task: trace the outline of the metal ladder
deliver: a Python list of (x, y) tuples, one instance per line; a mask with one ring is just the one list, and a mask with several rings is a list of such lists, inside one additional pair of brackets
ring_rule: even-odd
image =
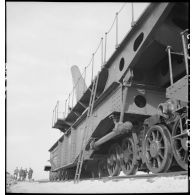
[(93, 110), (96, 94), (97, 87), (99, 76), (99, 72), (98, 74), (95, 78), (92, 85), (92, 89), (90, 99), (87, 115), (85, 128), (84, 129), (84, 134), (81, 146), (81, 151), (78, 158), (77, 166), (75, 174), (74, 183), (78, 183), (80, 179), (81, 172), (84, 159), (84, 157), (86, 150), (85, 152), (85, 148), (87, 144), (88, 143), (84, 143), (87, 141), (89, 131), (88, 129), (88, 125), (90, 120), (88, 119), (91, 117)]

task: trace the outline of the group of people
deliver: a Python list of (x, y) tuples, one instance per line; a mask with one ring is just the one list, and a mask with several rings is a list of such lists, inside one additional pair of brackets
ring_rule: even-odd
[(23, 169), (22, 166), (19, 170), (18, 167), (16, 167), (16, 169), (14, 171), (14, 178), (19, 181), (25, 181), (28, 174), (28, 180), (31, 181), (32, 179), (32, 178), (33, 171), (30, 167), (28, 172), (27, 169)]

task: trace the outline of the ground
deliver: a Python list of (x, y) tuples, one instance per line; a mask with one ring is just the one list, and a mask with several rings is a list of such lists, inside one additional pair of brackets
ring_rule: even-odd
[(59, 182), (40, 181), (30, 182), (18, 182), (10, 186), (7, 190), (7, 192), (24, 193), (144, 193), (167, 192), (188, 192), (188, 176), (183, 175), (179, 176), (169, 177), (151, 178), (133, 179), (111, 180), (104, 180), (99, 181), (97, 180), (79, 181), (81, 182), (75, 185), (73, 181)]

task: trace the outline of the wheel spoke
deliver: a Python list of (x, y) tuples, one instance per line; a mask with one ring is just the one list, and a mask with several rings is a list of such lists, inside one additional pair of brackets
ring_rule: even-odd
[(161, 142), (163, 139), (161, 135), (160, 136), (159, 142)]
[(152, 162), (153, 168), (157, 167), (155, 165), (155, 160), (154, 157)]
[(128, 151), (129, 150), (131, 150), (130, 144), (127, 144)]
[(179, 121), (181, 134), (183, 131), (183, 122), (182, 124), (183, 121), (180, 117)]
[(147, 139), (150, 144), (151, 142), (153, 141), (149, 138)]
[(183, 139), (179, 136), (181, 135), (172, 137), (172, 139), (179, 140), (181, 141)]
[(161, 165), (160, 158), (158, 155), (157, 159), (158, 167), (162, 166)]
[(129, 163), (125, 164), (127, 165), (127, 170), (130, 170), (130, 164)]
[(133, 152), (132, 148), (129, 148), (128, 151), (131, 155)]
[(188, 152), (186, 150), (184, 157), (184, 161), (186, 161), (188, 154)]
[(159, 155), (163, 161), (164, 158), (162, 154), (160, 153), (162, 152), (159, 152)]
[(155, 136), (154, 132), (152, 132), (152, 136), (153, 140), (155, 140)]
[(159, 131), (157, 131), (156, 140), (160, 139), (159, 138)]
[(150, 153), (149, 151), (148, 154), (149, 160), (153, 159), (152, 158), (151, 154)]
[(182, 146), (177, 150), (179, 152), (183, 149)]

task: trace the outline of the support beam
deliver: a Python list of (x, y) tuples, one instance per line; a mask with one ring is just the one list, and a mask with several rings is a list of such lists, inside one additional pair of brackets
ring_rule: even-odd
[(97, 149), (98, 147), (99, 146), (108, 141), (112, 139), (118, 135), (131, 131), (131, 130), (133, 127), (132, 123), (129, 121), (127, 121), (123, 123), (121, 122), (116, 124), (114, 130), (107, 134), (106, 135), (95, 142), (91, 144), (92, 149)]
[[(96, 93), (95, 99), (99, 98), (98, 97), (98, 95)], [(92, 92), (92, 90), (93, 89), (89, 88), (90, 92)]]
[(72, 123), (67, 121), (63, 121), (69, 126), (72, 126), (74, 124)]
[(83, 103), (80, 101), (77, 102), (86, 109), (88, 106)]
[(73, 111), (74, 114), (79, 117), (81, 114), (75, 111)]

